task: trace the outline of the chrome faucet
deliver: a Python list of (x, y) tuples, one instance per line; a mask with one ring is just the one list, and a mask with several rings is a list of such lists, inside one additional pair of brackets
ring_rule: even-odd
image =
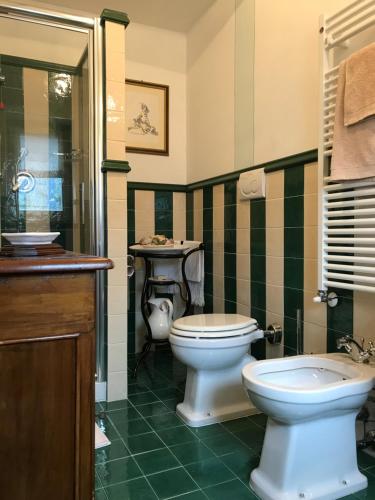
[(364, 339), (362, 339), (362, 345), (358, 343), (355, 339), (347, 335), (336, 340), (337, 345), (337, 349), (345, 348), (346, 351), (351, 357), (355, 362), (362, 363), (368, 363), (370, 356), (375, 354), (375, 350), (371, 341), (370, 343), (370, 347), (367, 349), (364, 348)]

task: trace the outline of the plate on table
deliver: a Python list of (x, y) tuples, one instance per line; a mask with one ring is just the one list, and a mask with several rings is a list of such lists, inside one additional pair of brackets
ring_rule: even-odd
[(18, 233), (1, 233), (4, 238), (12, 245), (16, 246), (39, 245), (47, 245), (52, 243), (60, 234), (60, 232), (23, 232)]

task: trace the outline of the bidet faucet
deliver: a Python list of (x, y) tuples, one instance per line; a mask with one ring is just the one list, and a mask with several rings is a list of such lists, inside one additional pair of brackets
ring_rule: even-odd
[(368, 363), (371, 354), (370, 349), (365, 350), (362, 343), (362, 347), (356, 340), (351, 337), (347, 335), (336, 340), (337, 349), (345, 348), (347, 352), (355, 362), (362, 363)]

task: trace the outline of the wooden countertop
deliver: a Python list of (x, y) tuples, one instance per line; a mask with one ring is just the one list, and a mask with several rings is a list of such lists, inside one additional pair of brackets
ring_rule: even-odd
[(0, 276), (4, 275), (21, 274), (46, 273), (71, 272), (82, 272), (89, 271), (104, 270), (113, 268), (113, 264), (111, 260), (107, 258), (81, 254), (70, 252), (64, 254), (53, 256), (23, 257), (0, 257)]

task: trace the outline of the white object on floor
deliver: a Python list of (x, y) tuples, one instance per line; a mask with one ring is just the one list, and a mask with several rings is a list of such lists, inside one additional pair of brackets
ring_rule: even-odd
[(97, 449), (110, 445), (111, 443), (104, 433), (101, 430), (97, 424), (95, 422), (95, 449)]
[(318, 500), (330, 500), (348, 495), (367, 487), (367, 479), (358, 469), (356, 452), (355, 419), (374, 384), (374, 369), (368, 366), (345, 362), (332, 356), (315, 355), (298, 356), (260, 361), (249, 364), (243, 369), (243, 382), (250, 399), (258, 409), (268, 415), (267, 427), (259, 466), (251, 472), (250, 487), (264, 500), (286, 500), (302, 498)]
[(2, 233), (2, 236), (13, 245), (44, 245), (52, 243), (60, 234), (60, 232), (23, 232), (18, 233)]
[(183, 363), (187, 366), (187, 376), (184, 401), (177, 405), (176, 413), (191, 427), (197, 427), (256, 413), (258, 412), (248, 399), (242, 385), (241, 376), (242, 368), (250, 362), (256, 361), (248, 353), (251, 342), (264, 337), (263, 331), (259, 330), (255, 319), (236, 314), (201, 314), (178, 319), (173, 324), (169, 338), (173, 354)]

